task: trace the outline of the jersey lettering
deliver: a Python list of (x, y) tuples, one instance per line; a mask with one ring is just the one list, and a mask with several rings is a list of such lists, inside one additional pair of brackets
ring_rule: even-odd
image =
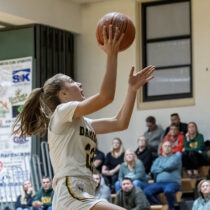
[(95, 151), (95, 149), (96, 148), (92, 147), (91, 146), (88, 142), (88, 145), (87, 143), (85, 147), (86, 157), (86, 167), (90, 169), (92, 172), (93, 168), (93, 163)]

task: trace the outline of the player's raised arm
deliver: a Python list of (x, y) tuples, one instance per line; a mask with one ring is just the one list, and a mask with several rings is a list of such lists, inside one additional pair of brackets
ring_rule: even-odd
[(154, 66), (149, 66), (147, 67), (141, 71), (135, 74), (134, 73), (134, 67), (131, 69), (128, 82), (128, 89), (126, 98), (123, 105), (118, 113), (115, 117), (111, 118), (107, 118), (95, 120), (93, 120), (92, 126), (97, 134), (100, 134), (112, 132), (123, 130), (128, 128), (133, 109), (136, 97), (137, 90), (146, 83), (153, 78), (152, 73), (154, 72), (155, 68)]
[(120, 42), (122, 41), (124, 35), (123, 34), (119, 36), (119, 31), (117, 27), (113, 36), (112, 32), (112, 25), (109, 25), (109, 34), (106, 33), (106, 27), (103, 28), (104, 45), (102, 46), (101, 47), (107, 55), (107, 59), (106, 70), (102, 84), (99, 93), (95, 95), (80, 102), (77, 107), (74, 114), (74, 117), (78, 117), (90, 114), (102, 108), (112, 102), (114, 98), (116, 85), (117, 69), (117, 60)]

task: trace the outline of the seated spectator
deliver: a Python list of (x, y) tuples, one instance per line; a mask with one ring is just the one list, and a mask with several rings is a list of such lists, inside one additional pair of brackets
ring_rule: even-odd
[(198, 132), (197, 126), (195, 122), (192, 122), (188, 123), (188, 132), (185, 137), (184, 140), (184, 151), (182, 157), (183, 167), (187, 170), (187, 174), (191, 177), (193, 176), (197, 177), (198, 175), (198, 168), (206, 164), (207, 164), (207, 158), (203, 135)]
[(32, 210), (52, 210), (52, 201), (54, 193), (53, 189), (52, 188), (52, 183), (51, 178), (46, 176), (42, 178), (42, 186), (40, 190), (36, 193), (33, 199), (33, 201), (32, 206), (33, 206)]
[(193, 205), (192, 210), (209, 210), (210, 208), (210, 181), (208, 180), (201, 180), (198, 185), (198, 192), (200, 196), (199, 198), (194, 201)]
[[(179, 128), (178, 125), (173, 123), (173, 124), (170, 125), (170, 129), (169, 132), (164, 138), (162, 142), (162, 144), (166, 141), (170, 141), (172, 145), (172, 152), (173, 154), (177, 152), (182, 152), (183, 150), (184, 139), (184, 135), (183, 134), (179, 132)], [(162, 155), (162, 146), (160, 149), (160, 155)]]
[(115, 183), (118, 179), (118, 175), (120, 167), (120, 164), (123, 162), (124, 158), (124, 150), (122, 142), (120, 138), (114, 138), (112, 144), (112, 150), (106, 156), (104, 164), (102, 167), (102, 173), (106, 184), (110, 187), (111, 191), (111, 193), (115, 193)]
[(124, 178), (126, 177), (131, 179), (134, 185), (139, 187), (142, 189), (143, 189), (148, 185), (147, 182), (145, 170), (143, 163), (139, 160), (137, 160), (137, 158), (135, 154), (132, 150), (128, 149), (125, 152), (124, 161), (125, 162), (121, 164), (119, 172), (119, 179), (115, 184), (115, 191), (118, 192), (121, 188), (121, 184), (120, 184), (123, 179)]
[(164, 131), (163, 130), (160, 126), (156, 125), (156, 119), (152, 116), (150, 116), (146, 118), (146, 124), (148, 128), (148, 129), (144, 134), (144, 135), (148, 142), (147, 143), (148, 145), (151, 149), (154, 155), (157, 156), (158, 148), (159, 145), (162, 139)]
[(138, 147), (135, 152), (135, 155), (136, 153), (138, 159), (142, 161), (144, 165), (146, 173), (148, 174), (150, 171), (151, 166), (154, 159), (154, 157), (153, 156), (150, 148), (148, 148), (147, 143), (147, 141), (145, 137), (144, 136), (140, 136), (138, 139)]
[[(172, 114), (171, 115), (171, 124), (177, 124), (179, 128), (179, 130), (185, 137), (185, 135), (187, 132), (187, 124), (185, 123), (180, 122), (180, 118), (178, 114), (179, 113), (174, 113)], [(169, 127), (167, 127), (164, 133), (164, 135), (165, 137), (168, 133), (170, 129), (170, 125)]]
[(103, 178), (99, 172), (95, 170), (93, 173), (93, 180), (95, 181), (96, 185), (95, 197), (98, 199), (104, 199), (110, 202), (111, 200), (111, 193), (109, 187), (105, 185), (105, 183), (103, 179)]
[(35, 194), (33, 189), (32, 186), (31, 182), (28, 180), (27, 180), (23, 182), (23, 189), (21, 195), (20, 194), (17, 198), (17, 200), (15, 204), (15, 209), (18, 210), (29, 210), (32, 206), (32, 199)]
[(162, 146), (163, 151), (163, 155), (157, 158), (153, 163), (151, 169), (151, 173), (153, 173), (155, 178), (155, 183), (153, 183), (147, 186), (144, 190), (144, 192), (147, 198), (151, 205), (155, 205), (159, 204), (159, 202), (156, 196), (158, 194), (164, 192), (165, 195), (168, 203), (169, 208), (167, 209), (172, 210), (174, 210), (175, 199), (175, 195), (178, 191), (180, 187), (181, 181), (181, 174), (180, 176), (182, 166), (181, 157), (180, 153), (172, 154), (172, 146), (170, 142), (169, 141), (165, 141)]
[(96, 149), (95, 153), (95, 157), (93, 163), (94, 168), (101, 173), (102, 167), (104, 163), (105, 159), (105, 156), (103, 152), (97, 149)]
[(115, 200), (115, 204), (119, 206), (123, 207), (128, 210), (150, 210), (150, 206), (142, 190), (139, 188), (133, 185), (133, 183), (131, 179), (126, 177), (122, 180), (121, 185), (122, 189), (118, 192)]

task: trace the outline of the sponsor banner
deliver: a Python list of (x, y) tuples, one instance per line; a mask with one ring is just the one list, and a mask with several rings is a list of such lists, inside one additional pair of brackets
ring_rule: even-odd
[(30, 167), (31, 145), (31, 137), (22, 138), (18, 138), (18, 136), (12, 136), (11, 133), (14, 121), (23, 108), (23, 105), (26, 100), (32, 89), (32, 57), (24, 57), (26, 58), (13, 59), (0, 61), (0, 70), (1, 74), (0, 79), (0, 201), (15, 201), (17, 194), (21, 191), (23, 181), (30, 178)]

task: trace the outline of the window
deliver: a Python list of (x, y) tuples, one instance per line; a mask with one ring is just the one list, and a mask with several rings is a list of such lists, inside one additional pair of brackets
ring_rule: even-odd
[(171, 0), (169, 1), (162, 1), (146, 3), (142, 4), (142, 57), (143, 66), (152, 65), (156, 66), (155, 78), (143, 87), (143, 102), (166, 100), (185, 98), (191, 98), (193, 93), (192, 90), (192, 52), (191, 29), (191, 4), (190, 0)]

